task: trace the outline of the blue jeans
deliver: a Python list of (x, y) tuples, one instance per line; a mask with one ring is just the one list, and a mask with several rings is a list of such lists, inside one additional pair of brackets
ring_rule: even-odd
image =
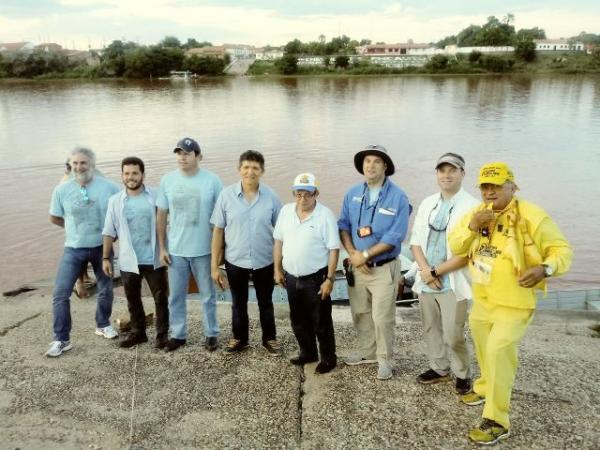
[(169, 317), (171, 338), (186, 339), (187, 335), (187, 306), (186, 301), (190, 272), (192, 273), (198, 287), (203, 307), (203, 320), (204, 334), (208, 337), (215, 337), (219, 335), (219, 327), (216, 314), (216, 297), (215, 288), (211, 276), (211, 254), (197, 257), (183, 257), (171, 255), (171, 264), (168, 269), (169, 288), (170, 292), (169, 301)]
[(95, 319), (97, 327), (102, 328), (109, 325), (113, 301), (113, 279), (105, 275), (102, 269), (102, 246), (90, 248), (77, 248), (65, 247), (63, 256), (60, 262), (53, 293), (53, 321), (54, 339), (60, 341), (68, 341), (71, 329), (70, 297), (77, 279), (81, 275), (82, 269), (88, 262), (92, 265), (97, 281), (97, 301)]

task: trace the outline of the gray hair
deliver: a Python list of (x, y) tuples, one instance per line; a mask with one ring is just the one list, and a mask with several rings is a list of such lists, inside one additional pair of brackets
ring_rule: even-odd
[(95, 167), (96, 163), (96, 156), (94, 152), (90, 149), (83, 147), (75, 147), (71, 152), (70, 156), (74, 156), (78, 154), (84, 155), (86, 157), (90, 160), (91, 167)]

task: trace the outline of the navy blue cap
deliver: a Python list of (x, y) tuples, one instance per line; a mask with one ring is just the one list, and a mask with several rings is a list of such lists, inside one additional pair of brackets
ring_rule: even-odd
[(182, 150), (186, 152), (193, 152), (197, 154), (201, 154), (201, 150), (199, 144), (194, 139), (186, 137), (179, 141), (174, 149), (174, 153), (178, 150)]

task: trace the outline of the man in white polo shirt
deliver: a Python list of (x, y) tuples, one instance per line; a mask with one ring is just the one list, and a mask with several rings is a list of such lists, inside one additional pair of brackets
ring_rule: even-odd
[(276, 283), (286, 287), (289, 303), (291, 324), (299, 346), (299, 355), (289, 361), (295, 365), (302, 365), (320, 360), (314, 373), (327, 373), (336, 367), (335, 339), (331, 314), (332, 308), (330, 295), (335, 279), (340, 243), (336, 219), (331, 210), (317, 202), (318, 192), (314, 175), (309, 173), (303, 173), (294, 178), (293, 193), (296, 199), (295, 203), (286, 204), (281, 210), (274, 229), (274, 275)]

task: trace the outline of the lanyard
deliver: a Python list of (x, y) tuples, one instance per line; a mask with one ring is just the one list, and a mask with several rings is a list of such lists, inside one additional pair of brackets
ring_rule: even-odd
[[(359, 215), (357, 221), (357, 228), (358, 230), (361, 226), (361, 221), (363, 208), (363, 204), (365, 199), (368, 188), (368, 185), (365, 184), (365, 187), (363, 191), (359, 213)], [(375, 213), (377, 209), (377, 206), (382, 194), (383, 188), (387, 179), (386, 180), (382, 186), (377, 199), (374, 205), (369, 224), (369, 226), (371, 226), (373, 222)]]

